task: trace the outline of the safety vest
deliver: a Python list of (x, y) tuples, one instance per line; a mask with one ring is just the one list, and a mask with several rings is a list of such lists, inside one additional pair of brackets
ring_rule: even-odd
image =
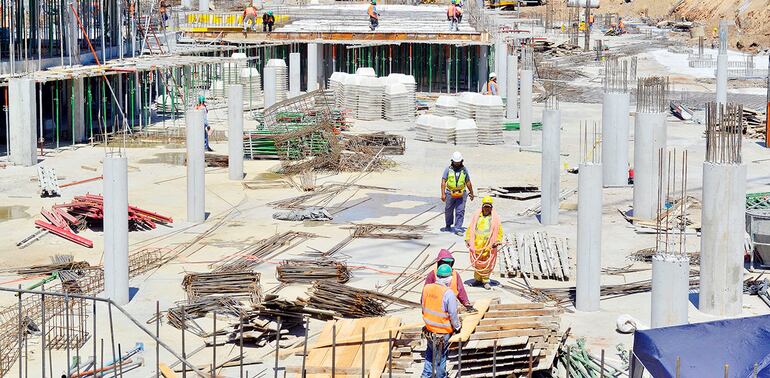
[[(453, 270), (452, 273), (452, 278), (449, 287), (454, 293), (456, 297), (457, 296), (459, 292), (457, 283), (459, 279), (458, 275), (460, 274)], [(437, 272), (438, 267), (434, 265), (434, 274), (437, 279), (438, 279)]]
[(450, 18), (451, 18), (455, 17), (456, 11), (455, 6), (454, 4), (450, 4), (447, 11), (447, 17)]
[(377, 18), (376, 11), (376, 9), (374, 5), (372, 4), (371, 3), (368, 9), (368, 14), (370, 17)]
[(427, 330), (433, 333), (442, 334), (449, 334), (453, 332), (453, 328), (451, 323), (450, 316), (443, 308), (443, 296), (449, 288), (439, 284), (433, 283), (424, 286), (422, 294), (422, 315)]
[(448, 172), (446, 180), (447, 182), (447, 188), (450, 192), (450, 195), (455, 198), (459, 198), (462, 197), (465, 189), (466, 174), (464, 169), (461, 171), (457, 180), (455, 179), (454, 170), (450, 168)]
[(198, 110), (205, 109), (205, 105), (201, 104), (197, 104), (194, 108), (196, 110)]
[(476, 224), (471, 226), (475, 228), (475, 240), (473, 240), (474, 245), (476, 249), (481, 249), (486, 245), (488, 240), (492, 237), (496, 237), (496, 235), (491, 235), (491, 221), (492, 215), (488, 216), (480, 216)]

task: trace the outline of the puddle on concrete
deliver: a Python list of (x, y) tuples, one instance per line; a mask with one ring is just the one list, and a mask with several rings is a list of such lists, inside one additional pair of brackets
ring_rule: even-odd
[(31, 216), (25, 211), (29, 208), (26, 206), (13, 205), (15, 206), (0, 206), (0, 222), (8, 221), (8, 220), (24, 218), (28, 218)]
[(385, 207), (395, 208), (402, 209), (409, 209), (414, 208), (419, 206), (423, 206), (424, 208), (425, 202), (417, 201), (406, 200), (402, 200), (400, 201), (392, 202), (382, 205)]
[(153, 158), (141, 159), (138, 163), (149, 164), (159, 164), (178, 165), (182, 166), (185, 165), (186, 157), (186, 152), (165, 152), (161, 153), (155, 154)]

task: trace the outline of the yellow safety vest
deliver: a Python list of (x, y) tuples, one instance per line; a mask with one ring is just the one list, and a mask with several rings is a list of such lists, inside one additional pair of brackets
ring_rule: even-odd
[(462, 197), (465, 189), (466, 174), (464, 168), (460, 173), (458, 178), (456, 179), (454, 174), (454, 170), (450, 168), (448, 171), (446, 181), (446, 186), (449, 191), (451, 196), (455, 198), (459, 198)]
[(474, 245), (476, 249), (480, 249), (484, 247), (489, 239), (492, 235), (490, 234), (491, 228), (491, 216), (483, 216), (483, 215), (478, 218), (477, 224), (472, 226), (474, 226), (476, 231), (475, 236)]

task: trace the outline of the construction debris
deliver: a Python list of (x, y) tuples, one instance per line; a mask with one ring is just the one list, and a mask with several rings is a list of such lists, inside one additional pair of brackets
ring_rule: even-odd
[(351, 275), (346, 264), (337, 261), (329, 260), (283, 260), (276, 269), (277, 279), (283, 283), (309, 283), (319, 281), (334, 281), (340, 283), (345, 283), (350, 279)]
[(40, 187), (41, 197), (56, 197), (61, 195), (61, 190), (59, 186), (58, 181), (55, 170), (53, 168), (41, 165), (38, 165), (37, 174), (38, 172), (38, 180)]
[[(630, 260), (635, 261), (639, 261), (643, 262), (652, 263), (652, 258), (655, 254), (657, 248), (651, 247), (649, 248), (641, 249), (631, 254), (627, 257)], [(700, 254), (691, 252), (686, 254), (689, 256), (690, 260), (689, 264), (693, 266), (699, 266), (700, 262)]]
[(564, 371), (567, 376), (572, 377), (617, 377), (627, 374), (627, 367), (620, 367), (614, 366), (602, 356), (598, 357), (588, 352), (584, 338), (579, 338), (574, 344), (568, 345), (560, 345), (559, 350), (558, 365), (559, 371)]
[(501, 187), (479, 188), (488, 193), (493, 197), (517, 200), (528, 200), (536, 198), (540, 198), (540, 188), (535, 186), (512, 186), (508, 187)]
[(407, 306), (418, 307), (419, 303), (412, 302), (373, 291), (355, 288), (328, 281), (317, 281), (309, 292), (310, 296), (307, 301), (307, 305), (313, 308), (329, 311), (334, 311), (339, 317), (358, 318), (373, 316), (380, 316), (385, 314), (385, 305), (389, 303), (395, 303)]
[(211, 273), (224, 273), (248, 271), (259, 265), (263, 261), (271, 258), (278, 253), (315, 236), (314, 234), (292, 231), (288, 231), (259, 241), (245, 248), (234, 254), (211, 265)]
[(503, 265), (505, 270), (501, 272), (504, 276), (513, 277), (526, 276), (530, 278), (537, 278), (567, 280), (571, 277), (569, 258), (568, 241), (564, 238), (550, 237), (545, 231), (525, 234), (506, 235), (506, 241), (501, 250)]

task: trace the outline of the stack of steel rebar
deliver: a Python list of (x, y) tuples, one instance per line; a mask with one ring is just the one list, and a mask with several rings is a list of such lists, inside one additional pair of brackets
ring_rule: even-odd
[(332, 260), (283, 260), (276, 269), (278, 280), (283, 283), (305, 283), (319, 281), (334, 281), (340, 283), (345, 283), (350, 279), (351, 275), (346, 264)]
[(249, 246), (234, 254), (218, 262), (211, 265), (212, 269), (212, 273), (222, 273), (247, 271), (260, 264), (263, 260), (271, 257), (284, 247), (288, 247), (293, 244), (297, 244), (315, 236), (313, 234), (302, 232), (288, 231), (283, 233), (274, 235)]
[(245, 299), (250, 301), (254, 304), (260, 303), (261, 299), (260, 273), (248, 271), (240, 272), (214, 273), (187, 273), (183, 279), (182, 285), (186, 292), (189, 302), (193, 303), (203, 297), (218, 297), (223, 296), (238, 299)]
[(419, 306), (419, 303), (412, 302), (388, 295), (373, 291), (350, 287), (345, 285), (327, 281), (321, 281), (315, 283), (310, 292), (310, 297), (308, 301), (308, 306), (312, 308), (336, 312), (340, 316), (354, 318), (385, 315), (385, 306), (389, 303), (397, 303), (404, 306)]

